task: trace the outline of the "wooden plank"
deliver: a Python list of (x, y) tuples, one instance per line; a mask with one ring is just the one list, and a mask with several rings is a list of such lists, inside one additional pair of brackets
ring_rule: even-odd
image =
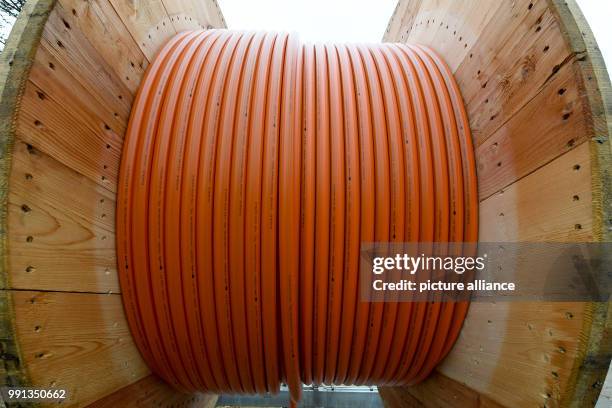
[(476, 149), (476, 153), (479, 182), (479, 196), (482, 200), (520, 179), (588, 140), (590, 123), (588, 117), (582, 109), (584, 96), (573, 78), (573, 67), (566, 65), (550, 79), (546, 87), (488, 138), (479, 140), (481, 144)]
[[(465, 58), (455, 72), (455, 77), (462, 90), (462, 94), (468, 106), (474, 98), (482, 94), (488, 95), (490, 104), (492, 100), (488, 94), (494, 91), (500, 82), (516, 87), (524, 75), (526, 80), (534, 75), (535, 62), (542, 58), (544, 45), (528, 58), (522, 58), (525, 50), (545, 34), (542, 28), (536, 32), (537, 25), (542, 27), (543, 14), (550, 16), (546, 1), (541, 0), (532, 2), (528, 0), (520, 0), (516, 2), (503, 2), (484, 30), (488, 34), (481, 36), (471, 49), (467, 59)], [(558, 47), (546, 51), (548, 57), (549, 51), (562, 53), (562, 49)], [(546, 76), (550, 74), (550, 69), (538, 73)], [(503, 88), (496, 90), (511, 96), (512, 92), (503, 92)], [(484, 82), (491, 79), (492, 81), (483, 88)], [(534, 92), (525, 90), (518, 89), (519, 92)], [(516, 48), (520, 46), (526, 47), (524, 49)], [(518, 109), (520, 104), (513, 108)], [(474, 130), (477, 134), (480, 130)], [(549, 25), (554, 24), (549, 21)]]
[(142, 51), (151, 62), (162, 45), (175, 35), (176, 31), (161, 0), (134, 1), (114, 0), (110, 0), (117, 13), (135, 40)]
[(162, 0), (163, 4), (172, 24), (177, 32), (188, 30), (212, 28), (214, 26), (207, 11), (210, 6), (215, 6), (209, 1), (183, 0)]
[(544, 167), (480, 203), (480, 222), (479, 240), (485, 242), (542, 241), (575, 242), (587, 242), (593, 240), (590, 155), (588, 144), (583, 144)]
[(13, 291), (16, 331), (24, 358), (33, 386), (67, 389), (68, 399), (63, 403), (70, 406), (84, 406), (116, 391), (148, 375), (149, 371), (140, 356), (132, 340), (124, 315), (120, 295), (111, 295), (58, 292)]
[(9, 199), (10, 256), (9, 287), (22, 289), (93, 292), (104, 293), (119, 293), (116, 265), (114, 230), (115, 201), (112, 193), (39, 151), (18, 140), (14, 152), (12, 181)]
[(113, 190), (117, 175), (122, 137), (129, 112), (133, 94), (115, 74), (113, 69), (106, 62), (81, 31), (75, 26), (69, 29), (64, 25), (65, 11), (59, 6), (51, 14), (43, 32), (42, 45), (37, 53), (31, 78), (22, 97), (17, 133), (21, 139), (89, 178), (97, 184)]
[[(102, 52), (92, 45), (90, 37), (101, 35), (94, 30), (88, 32), (82, 31), (76, 27), (67, 29), (63, 21), (68, 18), (69, 11), (65, 10), (61, 7), (56, 7), (51, 14), (44, 30), (41, 44), (80, 84), (88, 90), (92, 97), (97, 98), (101, 104), (116, 107), (119, 113), (129, 112), (134, 94), (124, 82), (124, 78), (114, 73), (123, 70), (115, 65), (128, 63), (128, 55), (123, 61), (109, 60), (104, 59), (110, 52)], [(106, 47), (114, 47), (114, 44), (107, 42)], [(56, 65), (53, 61), (48, 61)]]
[(414, 21), (423, 0), (415, 0), (411, 1), (405, 0), (399, 0), (391, 17), (383, 38), (383, 42), (405, 42), (406, 38), (410, 35), (410, 31), (412, 30)]
[(47, 93), (30, 81), (26, 89), (22, 101), (22, 106), (17, 129), (17, 134), (20, 139), (88, 178), (94, 183), (114, 192), (118, 175), (120, 155), (122, 143), (122, 136), (114, 132), (112, 128), (104, 126), (96, 129), (92, 126), (102, 123), (99, 119), (91, 118), (95, 123), (91, 123), (88, 117), (76, 117), (77, 112), (69, 111), (71, 103), (78, 103), (78, 100), (65, 104), (62, 99), (55, 100), (50, 97), (41, 99), (39, 95)]
[[(12, 165), (12, 153), (15, 140), (16, 119), (19, 114), (20, 99), (40, 40), (45, 23), (54, 5), (55, 0), (33, 0), (25, 3), (24, 8), (16, 20), (10, 35), (0, 56), (0, 254), (0, 288), (6, 287), (9, 264), (7, 254), (9, 245), (8, 216), (9, 177)], [(12, 297), (9, 291), (0, 289), (0, 349), (2, 354), (0, 365), (0, 384), (4, 386), (23, 386), (29, 384), (27, 369), (24, 365), (18, 340), (15, 335), (15, 327)]]
[(394, 388), (383, 387), (379, 388), (382, 398), (389, 399), (389, 407), (417, 407), (440, 408), (454, 408), (458, 407), (467, 408), (501, 408), (502, 406), (490, 399), (476, 392), (460, 382), (453, 380), (438, 372), (434, 371), (426, 380), (417, 385), (409, 387), (392, 387)]
[(43, 46), (39, 48), (33, 64), (29, 79), (40, 92), (37, 96), (42, 100), (48, 97), (53, 101), (61, 101), (63, 106), (77, 117), (86, 121), (91, 129), (96, 131), (104, 129), (108, 126), (119, 134), (123, 134), (127, 126), (129, 112), (129, 107), (122, 104), (107, 104), (110, 98), (114, 100), (115, 96), (102, 90), (94, 90), (91, 83), (82, 84), (77, 77), (73, 76), (69, 70), (62, 64)]
[[(66, 30), (78, 30), (82, 32), (94, 48), (109, 65), (115, 74), (130, 90), (133, 95), (137, 90), (147, 65), (148, 61), (108, 0), (97, 0), (84, 2), (80, 0), (59, 0), (56, 11), (62, 18)], [(109, 43), (114, 46), (109, 47)]]
[[(484, 41), (478, 43), (470, 52), (474, 57), (465, 59), (455, 74), (463, 95), (470, 120), (470, 125), (477, 145), (481, 144), (497, 130), (503, 126), (548, 85), (553, 77), (564, 76), (575, 86), (579, 85), (575, 80), (571, 63), (581, 56), (568, 48), (560, 34), (557, 21), (550, 9), (543, 7), (542, 2), (534, 3), (533, 9), (529, 9), (525, 2), (520, 2), (521, 8), (502, 8), (499, 18), (492, 21), (492, 32), (488, 31)], [(495, 27), (507, 27), (511, 24), (514, 29), (512, 34), (505, 43), (494, 42), (498, 35), (502, 38), (507, 35), (505, 29)], [(578, 108), (574, 114), (581, 115), (587, 114)], [(517, 12), (520, 17), (514, 17)]]
[(477, 303), (472, 304), (460, 336), (451, 353), (438, 369), (450, 378), (463, 382), (470, 388), (507, 407), (530, 406), (558, 406), (566, 395), (584, 340), (581, 334), (591, 315), (591, 303), (535, 302), (515, 302)]
[(388, 408), (420, 408), (424, 406), (422, 402), (421, 402), (409, 392), (408, 387), (378, 387), (379, 393), (385, 407)]
[(408, 42), (419, 43), (428, 45), (441, 54), (451, 69), (455, 70), (469, 53), (471, 49), (479, 39), (481, 34), (501, 4), (498, 0), (486, 0), (475, 2), (460, 2), (454, 1), (428, 2), (420, 11), (415, 20), (415, 25), (407, 39)]
[(442, 50), (446, 51), (445, 47), (437, 47), (432, 40), (440, 27), (438, 23), (443, 22), (442, 30), (450, 30), (451, 34), (457, 30), (457, 25), (461, 23), (451, 13), (453, 6), (452, 1), (446, 0), (438, 2), (421, 2), (421, 5), (417, 13), (414, 17), (412, 28), (409, 33), (405, 38), (405, 42), (418, 43), (436, 47), (438, 51)]
[(173, 389), (153, 374), (148, 376), (97, 401), (90, 405), (89, 408), (106, 408), (123, 407), (127, 408), (136, 407), (148, 407), (155, 406), (170, 407), (176, 406), (185, 407), (212, 408), (216, 406), (217, 396), (215, 395), (198, 393), (196, 394), (182, 394)]

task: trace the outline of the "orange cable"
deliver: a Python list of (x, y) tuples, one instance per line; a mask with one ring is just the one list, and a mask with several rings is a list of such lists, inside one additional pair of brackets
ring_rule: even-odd
[(415, 384), (424, 379), (449, 352), (457, 338), (468, 309), (468, 302), (402, 302), (397, 293), (385, 293), (384, 302), (366, 302), (361, 299), (360, 246), (364, 243), (420, 243), (424, 253), (435, 243), (478, 241), (477, 183), (473, 147), (465, 108), (451, 72), (440, 57), (427, 47), (396, 44), (301, 44), (293, 34), (210, 30), (180, 33), (168, 42), (147, 70), (134, 103), (123, 150), (117, 198), (117, 246), (120, 281), (127, 318), (137, 346), (150, 368), (178, 390), (245, 393), (277, 393), (282, 382), (288, 384), (293, 406), (300, 398), (302, 384)]

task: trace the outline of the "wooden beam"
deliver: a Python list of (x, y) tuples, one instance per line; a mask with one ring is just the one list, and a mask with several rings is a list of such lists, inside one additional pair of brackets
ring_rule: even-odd
[(121, 407), (130, 408), (158, 406), (168, 407), (177, 406), (188, 408), (212, 408), (216, 406), (217, 396), (209, 394), (185, 394), (179, 393), (154, 375), (150, 375), (92, 403), (88, 408), (108, 408)]

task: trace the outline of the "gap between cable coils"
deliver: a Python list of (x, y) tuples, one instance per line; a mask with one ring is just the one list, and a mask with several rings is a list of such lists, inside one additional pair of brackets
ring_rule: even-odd
[(117, 200), (117, 245), (119, 273), (126, 315), (136, 344), (149, 367), (164, 380), (181, 390), (235, 393), (277, 393), (282, 382), (288, 385), (294, 402), (299, 400), (302, 384), (350, 384), (399, 385), (421, 382), (451, 350), (467, 312), (468, 303), (362, 302), (359, 297), (359, 251), (362, 242), (476, 242), (478, 227), (476, 172), (470, 131), (461, 96), (449, 68), (431, 49), (413, 44), (301, 44), (294, 34), (209, 30), (180, 33), (168, 42), (148, 68), (134, 103), (124, 144)]

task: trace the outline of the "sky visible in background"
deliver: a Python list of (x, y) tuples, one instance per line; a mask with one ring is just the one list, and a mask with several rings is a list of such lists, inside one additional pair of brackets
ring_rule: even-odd
[(336, 42), (380, 42), (389, 20), (398, 0), (245, 0), (217, 0), (227, 23), (229, 28), (297, 32), (302, 41), (307, 42), (323, 41)]
[(602, 53), (609, 75), (612, 68), (612, 1), (608, 0), (577, 0), (577, 1), (595, 36), (599, 48)]
[[(301, 40), (307, 42), (323, 41), (342, 42), (379, 42), (382, 38), (388, 22), (395, 8), (397, 0), (256, 0), (217, 0), (223, 13), (229, 28), (236, 29), (277, 30), (298, 32)], [(612, 0), (577, 0), (594, 33), (609, 71), (612, 67)]]
[[(1, 25), (0, 30), (0, 38), (7, 38), (10, 31), (14, 22), (14, 18), (13, 18), (9, 16), (5, 18), (11, 23), (9, 24), (2, 22), (4, 21), (0, 22)], [(1, 42), (0, 45), (0, 50), (2, 50), (4, 46)]]
[[(396, 0), (218, 0), (229, 28), (241, 29), (280, 30), (298, 32), (302, 41), (369, 42), (378, 42), (382, 37), (389, 19), (395, 8)], [(612, 67), (612, 0), (577, 0), (594, 33), (609, 71)], [(1, 27), (0, 34), (6, 36), (10, 27)]]

